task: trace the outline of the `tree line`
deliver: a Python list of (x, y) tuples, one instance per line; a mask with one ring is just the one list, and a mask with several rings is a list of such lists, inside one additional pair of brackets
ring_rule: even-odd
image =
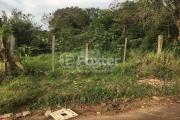
[(152, 51), (156, 49), (157, 40), (157, 36), (160, 34), (164, 35), (165, 41), (165, 46), (171, 48), (168, 46), (176, 45), (180, 44), (180, 0), (136, 0), (132, 1), (126, 0), (127, 1), (118, 4), (119, 8), (114, 10), (94, 8), (89, 8), (83, 9), (78, 7), (74, 7), (58, 8), (55, 12), (49, 13), (45, 13), (42, 17), (42, 22), (48, 25), (50, 31), (42, 30), (41, 26), (33, 22), (33, 14), (25, 14), (22, 12), (15, 9), (11, 12), (12, 16), (10, 17), (7, 16), (5, 11), (2, 11), (2, 15), (0, 21), (1, 32), (5, 26), (9, 26), (10, 29), (15, 37), (17, 42), (17, 46), (33, 46), (33, 48), (44, 52), (46, 48), (51, 41), (52, 35), (56, 35), (56, 51), (73, 51), (82, 49), (82, 48), (85, 43), (89, 43), (95, 49), (99, 49), (101, 52), (106, 51), (117, 52), (121, 51), (121, 47), (126, 37), (131, 40), (129, 47), (139, 49)]

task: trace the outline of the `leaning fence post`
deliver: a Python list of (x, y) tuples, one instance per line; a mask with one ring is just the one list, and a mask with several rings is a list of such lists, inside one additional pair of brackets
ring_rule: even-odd
[(157, 50), (158, 54), (161, 54), (163, 45), (163, 35), (159, 35), (158, 38), (158, 52)]
[(124, 65), (125, 64), (126, 56), (127, 43), (127, 38), (125, 38), (125, 42), (124, 51), (123, 64)]
[(55, 55), (54, 57), (55, 49), (55, 36), (53, 34), (52, 43), (52, 72), (56, 71), (55, 70)]

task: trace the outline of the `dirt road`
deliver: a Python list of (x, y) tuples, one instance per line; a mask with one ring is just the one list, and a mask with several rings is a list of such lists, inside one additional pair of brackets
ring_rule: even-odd
[(157, 106), (159, 107), (152, 107), (143, 109), (139, 109), (135, 110), (120, 114), (121, 115), (111, 116), (93, 116), (89, 117), (88, 115), (88, 117), (82, 116), (72, 119), (73, 120), (180, 120), (180, 104), (172, 104), (174, 105), (169, 105), (161, 107)]
[[(179, 98), (177, 99), (172, 100), (166, 97), (164, 102), (162, 101), (146, 100), (135, 100), (133, 101), (135, 102), (122, 104), (123, 106), (127, 106), (122, 109), (123, 108), (122, 106), (120, 110), (118, 108), (120, 107), (118, 103), (118, 107), (116, 107), (112, 106), (112, 103), (113, 103), (114, 106), (116, 102), (110, 102), (111, 103), (110, 105), (107, 101), (106, 105), (105, 103), (98, 105), (92, 106), (84, 105), (80, 105), (76, 107), (75, 106), (72, 110), (76, 112), (79, 116), (72, 119), (70, 120), (180, 120), (180, 103)], [(45, 114), (46, 110), (34, 110), (36, 111), (31, 111), (31, 114), (25, 117), (20, 118), (16, 119), (17, 118), (4, 119), (7, 120), (54, 120), (52, 117), (46, 118), (45, 119), (44, 112)], [(60, 110), (58, 109), (53, 109), (53, 111)], [(169, 103), (165, 101), (171, 101)], [(104, 110), (108, 110), (107, 109), (109, 110), (105, 112)], [(121, 110), (125, 110), (123, 111), (119, 111)], [(138, 108), (136, 107), (139, 106)], [(177, 101), (178, 99), (178, 103)], [(143, 106), (144, 104), (144, 108)]]

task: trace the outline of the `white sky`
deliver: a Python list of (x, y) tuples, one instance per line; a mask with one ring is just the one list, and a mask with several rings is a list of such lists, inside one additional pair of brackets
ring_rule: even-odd
[[(47, 26), (45, 25), (41, 22), (41, 18), (44, 13), (50, 13), (57, 10), (57, 9), (62, 8), (74, 6), (77, 6), (81, 8), (88, 8), (93, 7), (97, 8), (97, 7), (101, 9), (107, 9), (109, 5), (113, 0), (49, 0), (51, 1), (47, 0), (0, 0), (0, 18), (2, 16), (2, 12), (1, 11), (3, 10), (8, 14), (6, 15), (10, 15), (12, 10), (15, 9), (19, 10), (17, 11), (23, 11), (21, 12), (28, 14), (26, 13), (31, 13), (34, 17), (34, 21), (40, 25), (43, 25), (42, 29), (47, 29)], [(126, 0), (124, 0), (119, 0), (119, 2), (122, 2)]]

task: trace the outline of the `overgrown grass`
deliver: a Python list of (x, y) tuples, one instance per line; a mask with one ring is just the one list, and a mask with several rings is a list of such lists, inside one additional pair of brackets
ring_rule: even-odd
[[(111, 67), (102, 68), (98, 66), (92, 68), (88, 68), (88, 70), (93, 70), (90, 72), (85, 72), (85, 67), (79, 68), (75, 67), (71, 68), (65, 68), (60, 65), (59, 61), (59, 57), (62, 53), (57, 53), (55, 57), (55, 64), (56, 68), (54, 73), (51, 72), (51, 55), (49, 54), (32, 57), (22, 58), (22, 63), (26, 69), (25, 74), (17, 77), (6, 77), (4, 81), (0, 84), (0, 114), (6, 112), (12, 111), (16, 111), (16, 107), (25, 105), (29, 109), (33, 109), (48, 106), (64, 106), (83, 103), (90, 104), (94, 104), (102, 102), (116, 98), (127, 97), (131, 99), (138, 98), (142, 98), (151, 97), (154, 95), (162, 96), (169, 95), (175, 95), (179, 94), (180, 90), (180, 84), (178, 83), (171, 87), (162, 86), (162, 88), (158, 88), (148, 85), (139, 85), (135, 82), (141, 78), (158, 78), (162, 80), (171, 81), (173, 80), (180, 81), (180, 68), (179, 70), (180, 62), (180, 58), (175, 55), (171, 52), (165, 52), (160, 55), (153, 53), (143, 54), (139, 51), (129, 51), (125, 66), (120, 63)], [(109, 57), (113, 56), (117, 57), (119, 55), (112, 55), (107, 53), (106, 56)], [(78, 53), (71, 53), (77, 58)], [(98, 72), (99, 69), (102, 72)], [(76, 70), (76, 72), (71, 70)]]

